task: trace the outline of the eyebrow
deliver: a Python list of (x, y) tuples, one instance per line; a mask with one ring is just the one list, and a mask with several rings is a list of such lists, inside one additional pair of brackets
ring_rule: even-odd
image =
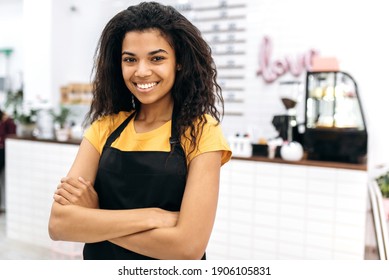
[[(168, 54), (168, 52), (162, 49), (157, 49), (159, 50), (155, 50), (148, 53), (148, 55), (152, 55), (151, 56), (161, 52)], [(137, 56), (134, 53), (126, 51), (123, 51), (122, 54), (123, 55)]]

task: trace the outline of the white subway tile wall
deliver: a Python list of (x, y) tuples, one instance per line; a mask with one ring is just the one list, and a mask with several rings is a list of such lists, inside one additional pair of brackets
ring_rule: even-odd
[(272, 163), (257, 162), (233, 159), (222, 168), (219, 204), (215, 225), (208, 248), (208, 259), (345, 259), (349, 260), (358, 259), (364, 259), (365, 233), (367, 201), (368, 197), (367, 188), (368, 173), (364, 171)]
[(7, 164), (6, 171), (6, 234), (8, 238), (25, 242), (48, 248), (71, 258), (80, 258), (81, 254), (82, 244), (74, 242), (65, 242), (53, 241), (49, 238), (48, 231), (48, 223), (52, 201), (52, 197), (60, 179), (66, 175), (76, 155), (78, 147), (78, 145), (49, 143), (21, 140), (7, 139), (6, 144), (7, 148), (6, 159)]

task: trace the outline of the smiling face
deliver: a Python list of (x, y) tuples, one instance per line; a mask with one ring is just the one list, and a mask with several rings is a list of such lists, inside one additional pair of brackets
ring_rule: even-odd
[(159, 30), (153, 29), (142, 31), (133, 31), (126, 33), (122, 45), (122, 72), (125, 83), (127, 87), (143, 105), (156, 105), (167, 106), (173, 102), (171, 91), (175, 80), (176, 66), (176, 59), (174, 50), (164, 36), (162, 36)]

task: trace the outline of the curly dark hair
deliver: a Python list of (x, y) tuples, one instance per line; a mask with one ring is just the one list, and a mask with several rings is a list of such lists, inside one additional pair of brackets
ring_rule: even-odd
[[(86, 123), (90, 123), (103, 116), (117, 113), (121, 111), (133, 111), (131, 99), (132, 94), (126, 86), (122, 76), (121, 63), (122, 43), (127, 32), (134, 31), (142, 31), (150, 29), (158, 29), (175, 51), (177, 65), (181, 66), (181, 70), (177, 72), (174, 85), (171, 91), (177, 116), (176, 129), (181, 137), (187, 128), (190, 128), (190, 140), (193, 146), (206, 121), (204, 114), (207, 113), (214, 117), (219, 123), (223, 114), (223, 108), (224, 104), (221, 89), (216, 80), (217, 73), (215, 64), (211, 54), (211, 48), (203, 38), (199, 30), (187, 19), (173, 7), (162, 5), (156, 2), (143, 2), (137, 5), (131, 6), (120, 12), (108, 22), (101, 35), (95, 54), (93, 89), (93, 98), (90, 110), (86, 117)], [(139, 109), (139, 101), (135, 99), (135, 110)], [(195, 127), (196, 120), (200, 120)]]

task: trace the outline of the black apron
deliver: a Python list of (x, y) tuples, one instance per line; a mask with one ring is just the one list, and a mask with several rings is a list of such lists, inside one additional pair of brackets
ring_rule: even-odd
[[(155, 151), (121, 151), (110, 146), (118, 138), (135, 114), (133, 113), (109, 136), (104, 146), (100, 159), (95, 184), (95, 189), (98, 195), (101, 209), (130, 209), (156, 207), (171, 211), (179, 211), (186, 183), (187, 169), (185, 153), (178, 139), (177, 133), (175, 129), (175, 115), (173, 112), (170, 142), (171, 152)], [(127, 250), (108, 241), (92, 243), (85, 244), (83, 254), (84, 259), (89, 260), (95, 259), (108, 260), (144, 260), (152, 258)]]

